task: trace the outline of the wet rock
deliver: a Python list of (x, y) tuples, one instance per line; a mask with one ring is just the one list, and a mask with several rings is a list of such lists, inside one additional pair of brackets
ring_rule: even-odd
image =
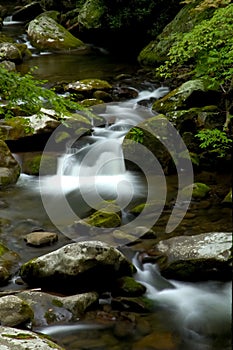
[(21, 53), (16, 44), (10, 43), (0, 43), (0, 57), (1, 61), (3, 60), (7, 60), (11, 61), (20, 62), (22, 61), (22, 58)]
[(2, 60), (4, 61), (0, 62), (0, 67), (1, 67), (7, 70), (8, 71), (16, 71), (16, 66), (14, 62), (7, 60)]
[(231, 258), (232, 238), (232, 234), (227, 232), (210, 232), (192, 236), (180, 236), (161, 241), (156, 246), (157, 253), (167, 258), (162, 261), (158, 260), (162, 275), (167, 278), (192, 281), (217, 279), (215, 280), (227, 280), (231, 279)]
[(82, 41), (75, 37), (70, 33), (63, 27), (45, 13), (45, 14), (40, 15), (33, 20), (29, 23), (27, 31), (29, 39), (33, 46), (41, 50), (59, 51), (79, 49), (83, 49), (86, 47)]
[(94, 106), (99, 104), (103, 104), (104, 102), (105, 101), (101, 100), (95, 98), (91, 98), (89, 99), (85, 99), (80, 102), (80, 106), (81, 105), (85, 107), (89, 107)]
[(30, 153), (25, 155), (22, 158), (22, 165), (21, 165), (23, 173), (30, 175), (51, 175), (56, 174), (57, 168), (57, 158), (54, 156), (52, 156), (45, 154)]
[(98, 294), (93, 292), (74, 295), (66, 297), (62, 297), (41, 292), (42, 291), (24, 291), (16, 295), (20, 298), (26, 302), (30, 305), (34, 313), (33, 326), (36, 327), (42, 326), (49, 325), (59, 322), (67, 322), (72, 320), (76, 320), (83, 315), (87, 308), (98, 301)]
[(27, 349), (34, 350), (64, 350), (64, 349), (47, 338), (37, 334), (30, 331), (16, 329), (9, 327), (4, 327), (0, 326), (0, 339), (1, 349), (4, 350), (12, 349), (23, 350)]
[(113, 211), (112, 212), (110, 211), (101, 210), (94, 212), (94, 213), (84, 220), (87, 224), (91, 226), (108, 228), (117, 227), (121, 225), (121, 218), (119, 214), (117, 212)]
[(20, 174), (20, 166), (18, 163), (12, 155), (8, 147), (4, 141), (0, 140), (0, 187), (3, 186), (14, 184), (16, 183)]
[(92, 97), (92, 94), (96, 91), (109, 91), (112, 87), (107, 81), (98, 79), (82, 79), (84, 80), (79, 80), (75, 82), (69, 83), (69, 84), (65, 86), (65, 91), (67, 91), (75, 93), (80, 93), (84, 94), (86, 98)]
[(113, 308), (117, 308), (119, 310), (124, 310), (130, 312), (142, 312), (140, 313), (146, 312), (144, 313), (151, 312), (154, 308), (154, 302), (153, 302), (145, 297), (141, 296), (142, 297), (116, 297), (112, 299), (112, 306)]
[(50, 245), (57, 241), (58, 240), (58, 236), (56, 233), (52, 232), (36, 231), (28, 234), (24, 237), (24, 239), (27, 243), (28, 244), (34, 246), (39, 246)]
[(0, 321), (1, 325), (5, 326), (9, 326), (12, 327), (21, 325), (32, 320), (34, 315), (34, 314), (31, 308), (27, 303), (23, 301), (18, 297), (13, 295), (8, 295), (10, 296), (4, 296), (0, 298)]
[(202, 80), (198, 79), (194, 80), (189, 80), (160, 99), (154, 102), (152, 108), (155, 112), (160, 113), (167, 115), (167, 113), (172, 112), (173, 114), (173, 120), (176, 111), (181, 110), (188, 109), (196, 107), (202, 107), (208, 105), (208, 102), (215, 100), (217, 96), (217, 92), (213, 91), (207, 91), (207, 90)]
[[(176, 141), (173, 134), (169, 127), (169, 122), (164, 115), (160, 114), (147, 119), (143, 122), (138, 124), (137, 127), (136, 135), (130, 131), (127, 133), (123, 143), (124, 158), (129, 159), (135, 164), (141, 166), (146, 174), (160, 175), (160, 167), (156, 165), (158, 160), (165, 174), (172, 172), (172, 161), (171, 154), (167, 151), (176, 149)], [(137, 132), (139, 136), (139, 142), (137, 142)], [(144, 147), (140, 147), (141, 143)], [(146, 162), (141, 162), (146, 159)]]
[(0, 243), (0, 285), (2, 285), (6, 284), (9, 279), (12, 275), (14, 272), (15, 274), (17, 267), (18, 269), (19, 258), (18, 254), (8, 249), (7, 247)]
[(123, 296), (127, 296), (134, 297), (140, 296), (144, 294), (146, 290), (146, 287), (140, 283), (134, 280), (134, 278), (129, 276), (125, 276), (123, 277), (122, 277), (116, 281), (116, 287), (114, 288), (113, 295)]
[(113, 283), (116, 278), (132, 274), (134, 270), (133, 266), (124, 256), (120, 251), (104, 243), (97, 241), (93, 241), (85, 242), (69, 244), (61, 248), (50, 253), (34, 259), (22, 265), (20, 270), (20, 274), (23, 280), (30, 285), (46, 287), (48, 290), (63, 291), (67, 293), (71, 293), (88, 291), (111, 290)]
[(192, 198), (198, 200), (202, 199), (206, 197), (210, 191), (210, 187), (203, 183), (200, 183), (198, 182), (191, 185), (184, 187), (181, 192), (182, 198), (188, 198), (190, 197), (190, 193), (192, 193)]

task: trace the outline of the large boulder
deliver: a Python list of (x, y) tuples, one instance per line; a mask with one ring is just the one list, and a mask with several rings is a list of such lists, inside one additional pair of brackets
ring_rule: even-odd
[(33, 46), (41, 50), (59, 51), (79, 49), (84, 49), (85, 47), (84, 43), (80, 40), (74, 36), (67, 30), (59, 24), (52, 18), (45, 14), (40, 15), (30, 22), (27, 31), (29, 39)]
[(161, 258), (158, 262), (160, 266), (162, 275), (168, 278), (191, 281), (208, 280), (214, 279), (219, 280), (230, 280), (232, 271), (231, 263), (232, 261), (232, 255), (231, 251), (232, 247), (232, 233), (228, 232), (211, 232), (193, 236), (180, 236), (167, 239), (159, 242), (156, 247), (157, 254), (161, 254)]
[[(184, 83), (180, 86), (172, 91), (162, 98), (155, 101), (152, 107), (153, 111), (167, 115), (170, 112), (175, 112), (196, 107), (203, 107), (207, 105), (211, 101), (215, 101), (216, 97), (220, 97), (216, 91), (208, 91), (205, 86), (205, 85), (201, 79), (196, 79), (194, 80), (190, 80)], [(173, 119), (175, 119), (175, 114), (172, 115)]]
[(20, 174), (20, 166), (11, 153), (8, 147), (4, 141), (0, 140), (0, 186), (4, 186), (14, 184), (16, 183)]
[(44, 287), (51, 290), (69, 293), (89, 291), (94, 291), (111, 290), (113, 284), (116, 278), (126, 275), (131, 275), (133, 272), (133, 266), (124, 256), (120, 251), (104, 243), (97, 241), (91, 241), (87, 242), (83, 242), (70, 244), (50, 253), (32, 260), (22, 265), (20, 272), (22, 279), (31, 286)]
[(47, 338), (33, 332), (27, 330), (23, 330), (15, 329), (10, 327), (6, 327), (0, 326), (0, 339), (1, 349), (4, 350), (12, 349), (23, 350), (27, 349), (34, 350), (64, 350), (64, 349)]
[(155, 40), (151, 41), (147, 46), (142, 49), (138, 56), (138, 60), (141, 65), (148, 66), (157, 66), (165, 61), (167, 57), (169, 50), (176, 40), (179, 40), (180, 36), (184, 33), (191, 31), (194, 26), (202, 20), (210, 18), (215, 10), (215, 7), (207, 7), (201, 11), (193, 11), (194, 7), (196, 7), (201, 0), (198, 0), (186, 5), (182, 8), (171, 22), (166, 25), (161, 34), (159, 34)]

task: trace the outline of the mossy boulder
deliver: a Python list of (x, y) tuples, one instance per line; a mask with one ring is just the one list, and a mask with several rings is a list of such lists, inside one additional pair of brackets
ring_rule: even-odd
[(95, 212), (87, 218), (85, 220), (86, 223), (91, 226), (107, 228), (117, 227), (121, 225), (121, 217), (119, 214), (119, 212), (104, 210), (100, 210)]
[(87, 98), (93, 97), (92, 96), (95, 91), (103, 91), (107, 92), (111, 90), (112, 87), (107, 81), (99, 79), (82, 79), (84, 80), (79, 80), (75, 82), (72, 82), (65, 86), (65, 90), (74, 93), (81, 93)]
[(85, 48), (85, 44), (80, 40), (74, 36), (67, 30), (59, 24), (52, 18), (46, 15), (42, 14), (37, 17), (29, 23), (27, 31), (29, 39), (34, 47), (38, 48), (39, 50), (62, 51), (66, 50), (83, 49)]
[(210, 191), (211, 189), (209, 186), (203, 183), (196, 182), (196, 183), (187, 186), (182, 189), (181, 194), (183, 198), (189, 198), (190, 192), (190, 190), (192, 194), (192, 198), (196, 200), (200, 200), (206, 197)]
[(0, 61), (7, 60), (13, 61), (18, 63), (22, 61), (22, 56), (20, 51), (16, 44), (5, 42), (7, 43), (0, 43)]
[(5, 141), (6, 140), (16, 140), (23, 137), (30, 136), (33, 134), (33, 130), (30, 126), (30, 122), (26, 118), (20, 117), (15, 117), (5, 120), (1, 120), (0, 125), (0, 139)]
[(22, 164), (22, 168), (23, 172), (29, 175), (49, 175), (56, 174), (57, 166), (57, 158), (54, 156), (43, 154), (35, 154), (31, 153), (24, 156)]
[(140, 283), (136, 281), (133, 277), (127, 276), (123, 276), (125, 277), (122, 277), (116, 281), (116, 287), (113, 292), (113, 295), (135, 297), (143, 295), (146, 291), (146, 287)]
[(69, 244), (61, 248), (50, 253), (31, 260), (22, 265), (20, 270), (20, 274), (23, 280), (31, 286), (44, 287), (48, 290), (57, 291), (61, 291), (65, 293), (73, 294), (79, 292), (111, 290), (116, 279), (125, 276), (131, 276), (135, 271), (133, 266), (124, 256), (120, 251), (109, 245), (99, 241), (81, 241), (83, 242)]
[(141, 51), (138, 56), (138, 60), (141, 65), (146, 66), (157, 66), (165, 61), (167, 57), (169, 50), (174, 43), (179, 40), (180, 36), (184, 33), (191, 31), (194, 26), (202, 20), (210, 18), (215, 10), (214, 8), (209, 7), (202, 11), (193, 11), (194, 7), (196, 7), (202, 0), (196, 0), (191, 3), (186, 5), (182, 8), (171, 22), (167, 24), (160, 35), (159, 35), (145, 47)]
[(190, 80), (184, 83), (180, 86), (169, 93), (162, 98), (154, 102), (152, 107), (153, 111), (167, 115), (170, 112), (175, 112), (179, 110), (183, 110), (192, 108), (197, 107), (201, 107), (206, 106), (207, 102), (207, 98), (208, 94), (205, 85), (201, 79), (196, 79), (194, 80)]
[(105, 14), (105, 7), (103, 6), (103, 2), (100, 0), (87, 0), (81, 8), (78, 17), (78, 22), (82, 28), (89, 29), (97, 29), (101, 27), (102, 25), (102, 19)]
[(172, 169), (172, 159), (171, 155), (167, 149), (174, 149), (173, 144), (176, 141), (170, 136), (168, 127), (169, 122), (165, 115), (160, 114), (145, 120), (137, 125), (137, 129), (139, 129), (142, 135), (139, 144), (135, 138), (134, 134), (129, 131), (126, 136), (123, 142), (123, 150), (125, 159), (130, 159), (132, 163), (137, 165), (142, 168), (148, 173), (146, 174), (152, 173), (156, 175), (160, 174), (161, 170), (157, 162), (162, 166), (164, 173), (168, 174)]
[(21, 170), (20, 166), (11, 153), (8, 147), (4, 141), (0, 140), (0, 187), (9, 185), (14, 184), (16, 183), (20, 175)]

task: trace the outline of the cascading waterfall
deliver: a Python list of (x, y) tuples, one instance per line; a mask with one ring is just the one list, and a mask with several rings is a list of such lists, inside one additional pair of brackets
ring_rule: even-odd
[[(93, 127), (90, 136), (84, 136), (79, 140), (75, 140), (72, 145), (67, 148), (67, 152), (59, 158), (57, 172), (56, 176), (44, 176), (40, 177), (41, 191), (47, 211), (54, 217), (56, 216), (57, 225), (66, 225), (75, 220), (75, 218), (68, 208), (65, 211), (63, 205), (59, 208), (53, 208), (53, 200), (55, 199), (58, 204), (65, 195), (68, 199), (71, 206), (75, 210), (81, 194), (84, 197), (86, 202), (94, 205), (94, 208), (100, 202), (104, 200), (115, 200), (121, 207), (128, 203), (134, 198), (145, 195), (145, 190), (139, 179), (137, 174), (126, 170), (124, 157), (122, 149), (122, 143), (125, 135), (131, 128), (146, 119), (154, 115), (150, 110), (139, 106), (138, 101), (147, 98), (160, 98), (168, 92), (168, 88), (162, 87), (152, 91), (144, 91), (140, 93), (137, 98), (121, 103), (107, 103), (105, 112), (99, 115), (105, 119), (105, 127)], [(59, 211), (62, 215), (56, 215)], [(81, 146), (78, 144), (81, 139)]]

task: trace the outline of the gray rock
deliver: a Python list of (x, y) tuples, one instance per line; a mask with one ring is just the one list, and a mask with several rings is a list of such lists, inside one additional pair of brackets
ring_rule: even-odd
[(34, 350), (64, 350), (64, 349), (50, 340), (47, 339), (41, 335), (37, 335), (37, 334), (30, 331), (16, 329), (8, 327), (4, 327), (0, 326), (0, 350), (8, 350), (12, 349), (23, 350), (27, 349)]
[(17, 326), (32, 320), (32, 319), (34, 315), (32, 310), (30, 306), (25, 302), (16, 296), (12, 295), (8, 295), (10, 296), (4, 296), (0, 298), (0, 324), (4, 326), (11, 326), (9, 327)]
[(182, 280), (206, 280), (208, 279), (227, 280), (231, 279), (231, 259), (232, 237), (232, 233), (228, 232), (211, 232), (193, 236), (180, 236), (161, 241), (156, 246), (158, 254), (162, 255), (161, 263), (158, 261), (162, 274), (167, 278), (172, 278)]
[(39, 291), (24, 291), (16, 295), (22, 299), (30, 305), (34, 312), (33, 327), (40, 327), (59, 322), (67, 322), (71, 320), (75, 320), (84, 314), (85, 310), (92, 304), (98, 300), (98, 294), (93, 292), (85, 293), (64, 297), (53, 295)]
[(30, 245), (37, 246), (49, 245), (57, 241), (58, 240), (58, 236), (56, 233), (52, 232), (36, 231), (37, 232), (32, 232), (28, 234), (24, 237), (25, 241)]
[(51, 290), (67, 292), (71, 294), (77, 292), (106, 290), (110, 290), (115, 279), (125, 275), (132, 275), (133, 271), (133, 266), (124, 256), (120, 251), (102, 242), (96, 241), (91, 241), (87, 242), (82, 242), (69, 244), (57, 250), (43, 256), (34, 259), (22, 265), (20, 270), (20, 274), (23, 280), (30, 285), (39, 287), (44, 286)]

